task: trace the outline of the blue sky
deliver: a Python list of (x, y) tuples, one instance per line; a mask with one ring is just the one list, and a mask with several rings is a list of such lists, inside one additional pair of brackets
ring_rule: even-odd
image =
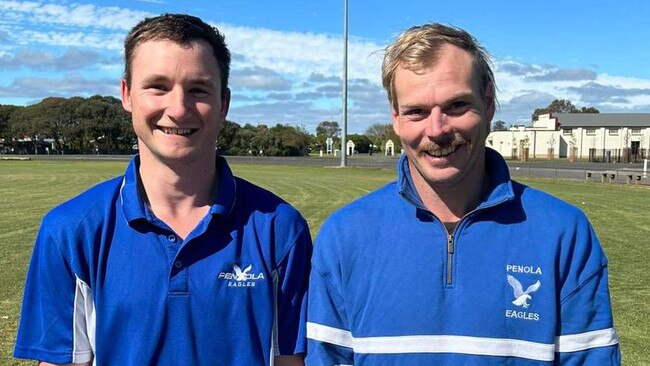
[[(318, 123), (325, 120), (341, 121), (341, 92), (343, 13), (343, 0), (176, 0), (28, 1), (1, 0), (0, 8), (0, 104), (30, 105), (48, 96), (88, 96), (96, 94), (119, 96), (119, 82), (122, 72), (122, 42), (127, 31), (142, 18), (166, 12), (191, 13), (222, 29), (233, 55), (231, 86), (233, 97), (229, 119), (235, 122), (300, 125), (313, 133)], [(578, 106), (595, 106), (602, 112), (650, 112), (650, 30), (647, 19), (650, 14), (650, 2), (633, 1), (614, 4), (609, 1), (462, 1), (414, 0), (397, 2), (386, 0), (349, 0), (349, 84), (348, 129), (349, 133), (363, 133), (370, 124), (390, 122), (390, 110), (380, 82), (380, 65), (383, 48), (407, 27), (432, 21), (453, 24), (469, 31), (492, 53), (501, 106), (495, 118), (511, 123), (529, 123), (533, 109), (547, 105), (555, 98), (566, 98)]]

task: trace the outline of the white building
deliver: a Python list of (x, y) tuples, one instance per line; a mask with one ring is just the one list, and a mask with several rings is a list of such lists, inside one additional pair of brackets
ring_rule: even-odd
[(647, 157), (650, 153), (650, 114), (618, 113), (604, 113), (600, 114), (582, 113), (573, 114), (548, 114), (539, 116), (538, 120), (533, 122), (533, 126), (515, 126), (506, 131), (492, 131), (487, 138), (487, 145), (493, 148), (506, 158), (519, 159), (524, 148), (528, 146), (529, 158), (545, 159), (562, 158), (570, 157), (571, 151), (575, 151), (576, 158), (594, 161), (626, 161)]

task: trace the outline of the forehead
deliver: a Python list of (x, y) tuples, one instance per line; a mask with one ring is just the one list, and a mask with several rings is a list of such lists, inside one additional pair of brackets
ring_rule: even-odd
[(401, 102), (404, 97), (427, 95), (438, 98), (459, 93), (478, 93), (479, 89), (475, 69), (475, 64), (471, 55), (467, 52), (450, 44), (445, 44), (440, 48), (431, 62), (423, 62), (422, 65), (412, 66), (405, 64), (400, 65), (395, 72), (394, 85), (397, 101)]
[(218, 62), (215, 56), (211, 45), (207, 42), (203, 40), (194, 40), (182, 43), (164, 39), (158, 40), (148, 40), (137, 44), (133, 49), (132, 64), (141, 63), (148, 65), (161, 61), (168, 61), (176, 59), (180, 60), (185, 59), (195, 59), (206, 66), (214, 66), (219, 67)]

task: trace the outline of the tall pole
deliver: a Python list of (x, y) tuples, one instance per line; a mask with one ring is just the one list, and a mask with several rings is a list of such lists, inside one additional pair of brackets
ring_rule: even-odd
[(348, 0), (344, 0), (344, 51), (343, 74), (342, 110), (342, 123), (341, 146), (341, 167), (347, 166), (347, 92), (348, 94), (347, 86), (348, 78), (347, 74), (348, 60)]

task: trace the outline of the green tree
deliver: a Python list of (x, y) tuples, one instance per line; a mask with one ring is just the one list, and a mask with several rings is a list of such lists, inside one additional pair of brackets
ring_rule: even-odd
[(572, 102), (567, 99), (556, 99), (551, 102), (547, 107), (543, 108), (536, 108), (531, 116), (532, 120), (537, 120), (539, 116), (544, 114), (563, 113), (599, 113), (599, 110), (594, 107), (583, 107), (580, 109), (573, 105)]
[(334, 121), (323, 121), (317, 126), (316, 131), (316, 136), (319, 147), (324, 150), (326, 146), (326, 142), (327, 138), (333, 138), (335, 145), (339, 141), (339, 137), (341, 132), (338, 122)]
[(375, 146), (377, 146), (380, 151), (384, 151), (385, 144), (388, 140), (392, 140), (395, 145), (395, 150), (398, 151), (401, 149), (401, 142), (399, 138), (394, 131), (392, 123), (382, 124), (378, 123), (374, 124), (367, 128), (365, 134)]
[(12, 105), (0, 105), (0, 139), (8, 140), (12, 137), (11, 133), (11, 129), (12, 117), (16, 110), (18, 110), (20, 107)]
[[(231, 155), (235, 155), (234, 150), (238, 149), (236, 145), (236, 138), (238, 131), (242, 128), (239, 124), (225, 119), (221, 126), (217, 140), (217, 148), (222, 154)], [(230, 151), (231, 148), (234, 151)]]
[(358, 153), (362, 153), (364, 154), (369, 152), (370, 148), (370, 144), (373, 144), (373, 140), (372, 142), (366, 135), (356, 134), (351, 134), (349, 135), (348, 136), (348, 140), (352, 140), (355, 145), (355, 149)]
[(276, 125), (276, 126), (270, 129), (275, 139), (278, 150), (275, 154), (282, 156), (303, 156), (308, 154), (309, 150), (309, 135), (302, 128), (279, 124)]
[(582, 107), (581, 109), (581, 113), (600, 113), (599, 110), (594, 107)]
[(388, 138), (393, 129), (392, 128), (392, 124), (387, 124), (375, 123), (367, 128), (365, 132), (365, 136), (370, 140), (372, 144), (379, 146), (383, 146)]
[(492, 123), (492, 131), (506, 131), (507, 129), (506, 124), (507, 123), (501, 120), (498, 120)]

